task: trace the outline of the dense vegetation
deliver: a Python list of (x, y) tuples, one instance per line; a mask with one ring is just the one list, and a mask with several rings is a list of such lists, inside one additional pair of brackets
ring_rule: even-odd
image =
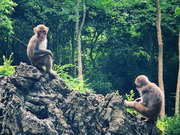
[[(121, 95), (128, 93), (131, 89), (135, 90), (133, 82), (137, 75), (143, 74), (147, 75), (151, 81), (157, 84), (158, 74), (158, 49), (156, 25), (156, 1), (152, 0), (85, 0), (86, 10), (86, 16), (82, 32), (82, 52), (83, 74), (86, 88), (91, 89), (97, 93), (106, 94), (118, 90)], [(55, 68), (59, 73), (60, 77), (67, 80), (72, 80), (73, 83), (77, 84), (77, 61), (78, 59), (75, 26), (76, 12), (76, 1), (72, 0), (37, 0), (39, 1), (27, 0), (0, 0), (0, 7), (0, 64), (3, 65), (3, 55), (8, 58), (12, 52), (14, 53), (13, 58), (13, 65), (17, 65), (21, 62), (29, 63), (26, 53), (26, 47), (29, 40), (33, 33), (33, 28), (39, 24), (44, 24), (50, 28), (50, 31), (48, 35), (48, 47), (53, 53), (55, 57)], [(164, 55), (163, 59), (164, 65), (164, 80), (166, 103), (166, 115), (170, 116), (174, 115), (175, 96), (177, 80), (178, 66), (178, 33), (180, 26), (180, 0), (161, 0), (162, 20), (162, 31), (164, 47)], [(79, 11), (79, 19), (81, 24), (83, 14), (83, 6), (81, 0)], [(78, 86), (71, 83), (72, 87), (77, 87), (74, 89), (78, 89)], [(134, 94), (138, 97), (137, 93)]]

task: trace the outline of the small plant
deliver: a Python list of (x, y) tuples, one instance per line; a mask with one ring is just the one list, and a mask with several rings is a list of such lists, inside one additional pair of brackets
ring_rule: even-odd
[(134, 101), (134, 98), (135, 94), (133, 90), (132, 90), (128, 93), (130, 94), (126, 94), (126, 99), (129, 101)]
[(15, 72), (15, 66), (11, 66), (12, 62), (13, 62), (12, 57), (13, 57), (13, 53), (12, 52), (9, 58), (10, 59), (6, 58), (3, 54), (3, 60), (4, 62), (2, 66), (0, 66), (0, 75), (6, 76), (11, 75)]
[(117, 91), (116, 89), (115, 93), (116, 93), (122, 98), (123, 98), (122, 94), (121, 96), (118, 89)]
[[(131, 90), (130, 93), (125, 95), (128, 102), (129, 101), (134, 101), (134, 98), (135, 94), (133, 90)], [(132, 115), (137, 116), (138, 114), (135, 110), (128, 108), (127, 107), (127, 112), (131, 113)]]

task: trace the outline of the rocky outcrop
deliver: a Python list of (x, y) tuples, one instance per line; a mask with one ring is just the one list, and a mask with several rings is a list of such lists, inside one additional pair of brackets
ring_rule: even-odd
[(42, 73), (34, 67), (26, 64), (22, 62), (16, 69), (16, 71), (13, 76), (3, 77), (2, 75), (0, 78), (0, 131), (1, 135), (150, 135), (152, 134), (157, 135), (161, 133), (154, 125), (143, 123), (145, 122), (138, 123), (136, 118), (128, 114), (125, 109), (123, 100), (118, 94), (114, 93), (104, 96), (87, 92), (83, 94), (75, 90), (70, 90), (63, 80), (57, 79), (50, 80), (48, 74)]

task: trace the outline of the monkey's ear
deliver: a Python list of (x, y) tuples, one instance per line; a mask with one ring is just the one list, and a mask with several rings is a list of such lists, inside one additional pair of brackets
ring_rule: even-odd
[(37, 27), (36, 27), (33, 29), (35, 34), (37, 34)]
[(45, 28), (46, 32), (47, 34), (49, 30), (49, 27), (47, 27)]

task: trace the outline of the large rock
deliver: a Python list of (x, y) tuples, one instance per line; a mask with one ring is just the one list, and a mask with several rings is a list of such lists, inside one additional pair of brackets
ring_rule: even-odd
[(100, 95), (89, 92), (83, 94), (75, 90), (69, 89), (63, 80), (58, 79), (50, 80), (48, 74), (42, 73), (34, 67), (26, 64), (22, 62), (16, 69), (16, 71), (13, 76), (4, 77), (0, 75), (0, 131), (1, 135), (153, 135), (157, 135), (161, 133), (154, 125), (143, 122), (137, 122), (137, 119), (126, 112), (124, 105), (123, 99), (119, 95), (115, 93), (109, 94), (105, 96)]

